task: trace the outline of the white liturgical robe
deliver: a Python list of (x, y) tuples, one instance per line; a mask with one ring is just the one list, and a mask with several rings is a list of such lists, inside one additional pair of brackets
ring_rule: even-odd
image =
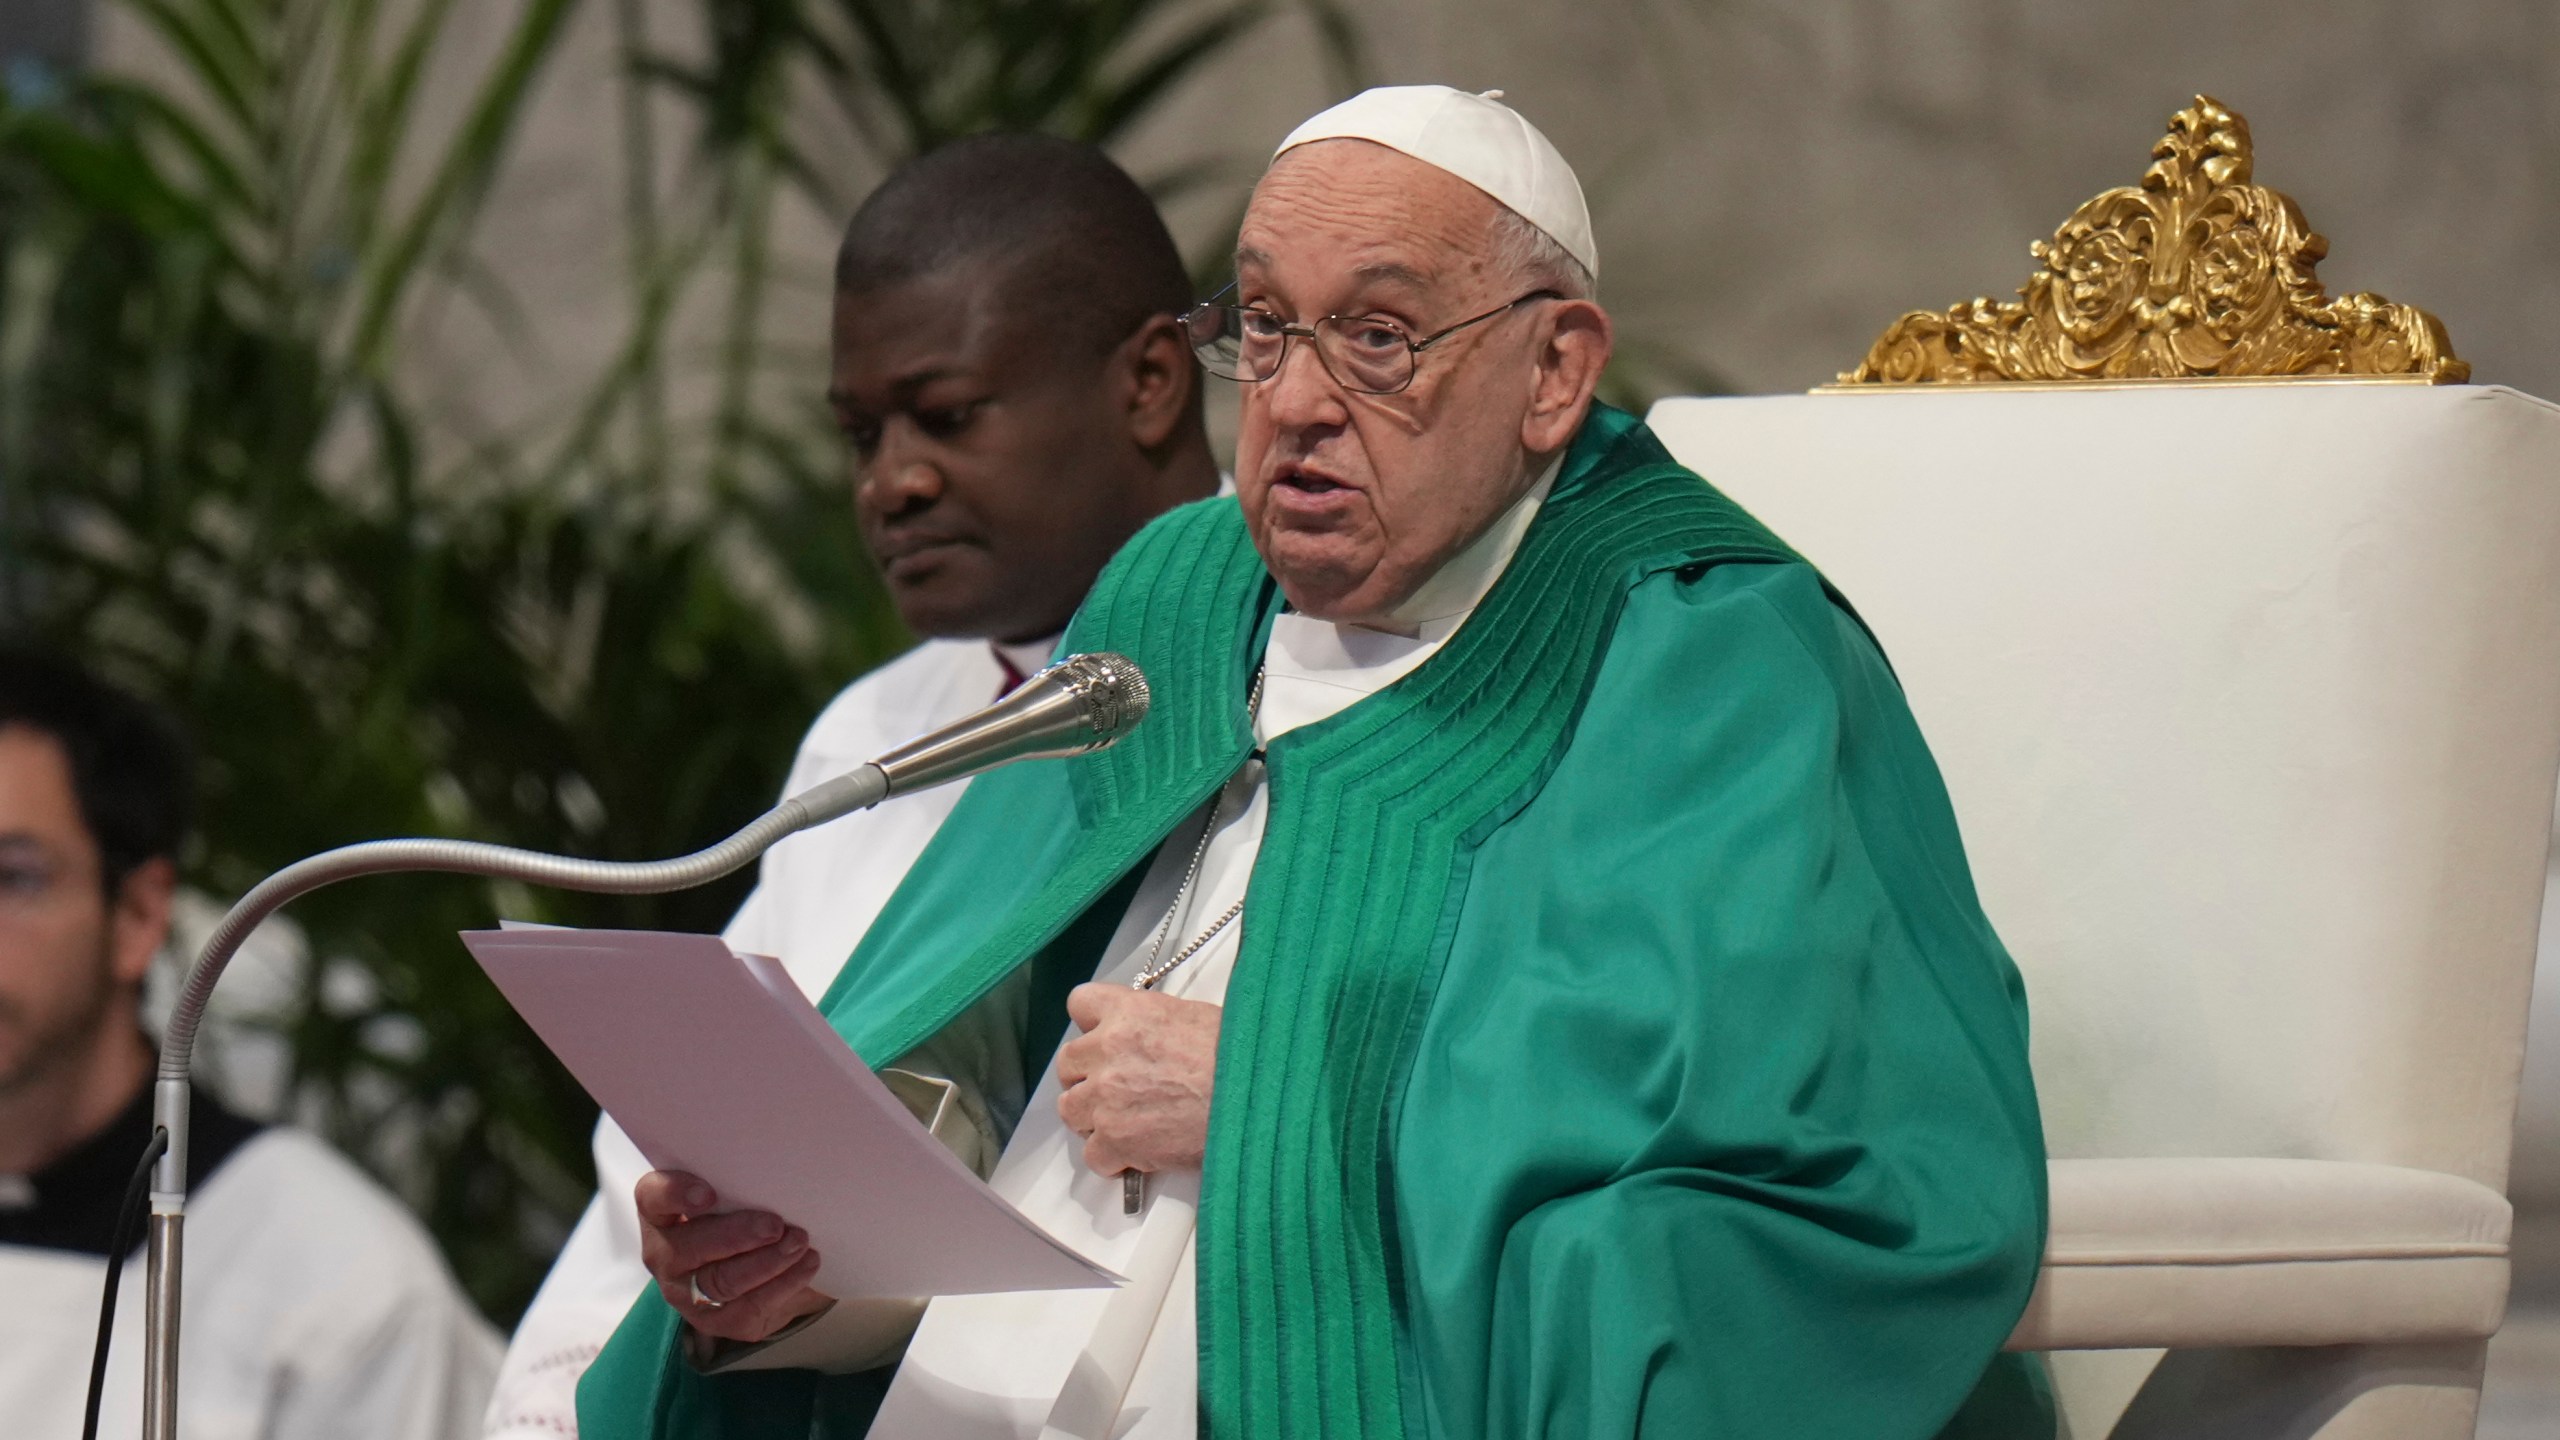
[[(189, 1440), (457, 1440), (474, 1433), (498, 1363), (499, 1337), (463, 1295), (429, 1237), (401, 1204), (316, 1137), (285, 1127), (260, 1128), (222, 1110), (200, 1089), (192, 1121), (194, 1185), (186, 1221), (180, 1359), (180, 1431)], [(151, 1126), (147, 1088), (111, 1128), (35, 1177), (0, 1176), (0, 1436), (73, 1437), (80, 1433), (112, 1217)], [(139, 1250), (125, 1265), (98, 1433), (128, 1438), (140, 1432), (145, 1287)]]
[[(1083, 1145), (1058, 1116), (1060, 1086), (1054, 1060), (1037, 1084), (990, 1180), (994, 1188), (1072, 1249), (1128, 1277), (1118, 1290), (1038, 1292), (942, 1297), (929, 1304), (870, 1433), (873, 1440), (1174, 1440), (1196, 1434), (1196, 1302), (1192, 1257), (1198, 1171), (1151, 1175), (1141, 1215), (1125, 1215), (1121, 1178), (1094, 1174), (1082, 1161)], [(1277, 617), (1266, 651), (1254, 732), (1260, 743), (1339, 713), (1416, 669), (1456, 631), (1505, 567), (1554, 479), (1553, 465), (1528, 494), (1395, 612), (1402, 635), (1286, 614)], [(1156, 959), (1174, 956), (1246, 895), (1268, 808), (1262, 762), (1249, 758), (1208, 806), (1164, 843), (1107, 947), (1096, 980), (1127, 985)], [(1179, 999), (1220, 1003), (1251, 912), (1244, 913), (1155, 988)], [(1188, 896), (1180, 893), (1195, 853), (1201, 866)], [(1199, 839), (1208, 824), (1217, 827), (1204, 851)]]

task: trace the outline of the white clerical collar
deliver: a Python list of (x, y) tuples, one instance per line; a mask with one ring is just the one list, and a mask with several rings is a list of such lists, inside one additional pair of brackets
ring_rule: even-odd
[(1439, 623), (1462, 619), (1488, 594), (1512, 558), (1558, 476), (1564, 456), (1559, 452), (1524, 494), (1475, 539), (1451, 558), (1405, 601), (1388, 613), (1389, 628), (1428, 635), (1435, 627), (1454, 632), (1454, 624), (1443, 627)]
[(1561, 457), (1486, 532), (1445, 565), (1392, 618), (1411, 624), (1411, 633), (1323, 621), (1290, 611), (1276, 617), (1264, 657), (1263, 693), (1255, 718), (1256, 739), (1265, 743), (1296, 728), (1324, 720), (1405, 677), (1441, 648), (1498, 580), (1556, 479)]

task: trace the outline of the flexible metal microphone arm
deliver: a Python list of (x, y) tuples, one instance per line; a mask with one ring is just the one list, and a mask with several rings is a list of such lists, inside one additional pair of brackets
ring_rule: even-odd
[(429, 839), (390, 840), (350, 845), (296, 862), (261, 882), (231, 908), (209, 937), (185, 985), (163, 1039), (154, 1096), (154, 1120), (169, 1139), (153, 1170), (147, 1238), (144, 1437), (148, 1440), (174, 1440), (176, 1432), (178, 1321), (181, 1286), (193, 1043), (212, 990), (238, 949), (259, 925), (293, 899), (341, 881), (372, 875), (409, 872), (461, 873), (596, 893), (650, 894), (689, 888), (733, 873), (791, 834), (877, 803), (890, 793), (890, 776), (877, 764), (869, 764), (784, 802), (720, 843), (685, 857), (652, 862), (617, 863), (569, 858), (486, 843)]
[(687, 856), (650, 862), (610, 862), (559, 856), (493, 844), (455, 840), (405, 839), (352, 844), (295, 862), (257, 885), (228, 911), (208, 939), (186, 982), (162, 1041), (158, 1077), (162, 1083), (184, 1083), (190, 1076), (193, 1043), (211, 993), (228, 961), (256, 928), (290, 901), (331, 884), (368, 875), (411, 872), (467, 874), (592, 893), (642, 895), (691, 888), (733, 873), (787, 836), (878, 803), (891, 793), (890, 776), (875, 762), (794, 796), (717, 844)]
[(152, 1170), (147, 1251), (143, 1440), (176, 1440), (177, 1370), (192, 1053), (204, 1011), (226, 966), (256, 928), (293, 899), (341, 881), (371, 875), (420, 872), (460, 873), (594, 893), (655, 894), (698, 886), (736, 871), (788, 836), (898, 796), (1020, 760), (1084, 753), (1111, 745), (1146, 716), (1150, 696), (1140, 669), (1124, 657), (1109, 653), (1070, 657), (1040, 672), (995, 705), (792, 797), (719, 843), (684, 857), (650, 862), (609, 862), (565, 857), (480, 842), (408, 838), (350, 845), (296, 862), (261, 882), (232, 906), (211, 934), (191, 970), (163, 1038), (154, 1095), (155, 1128), (167, 1132), (167, 1146)]

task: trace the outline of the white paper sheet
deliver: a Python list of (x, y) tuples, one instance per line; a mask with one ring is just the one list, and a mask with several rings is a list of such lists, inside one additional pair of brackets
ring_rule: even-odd
[(655, 932), (512, 928), (463, 934), (464, 943), (520, 1014), (657, 1167), (699, 1174), (719, 1191), (721, 1209), (767, 1209), (806, 1229), (822, 1263), (814, 1287), (840, 1299), (1106, 1287), (1121, 1278), (1079, 1257), (997, 1195), (926, 1131), (838, 1036), (775, 960), (733, 954), (717, 936)]

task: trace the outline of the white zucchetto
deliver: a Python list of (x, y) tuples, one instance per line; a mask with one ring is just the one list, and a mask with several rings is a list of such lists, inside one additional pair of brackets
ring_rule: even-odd
[(1596, 279), (1599, 267), (1588, 211), (1576, 176), (1550, 141), (1521, 115), (1500, 101), (1501, 90), (1472, 94), (1441, 85), (1375, 87), (1316, 115), (1293, 130), (1274, 152), (1274, 158), (1297, 146), (1327, 139), (1360, 139), (1386, 146), (1469, 182), (1552, 238)]

